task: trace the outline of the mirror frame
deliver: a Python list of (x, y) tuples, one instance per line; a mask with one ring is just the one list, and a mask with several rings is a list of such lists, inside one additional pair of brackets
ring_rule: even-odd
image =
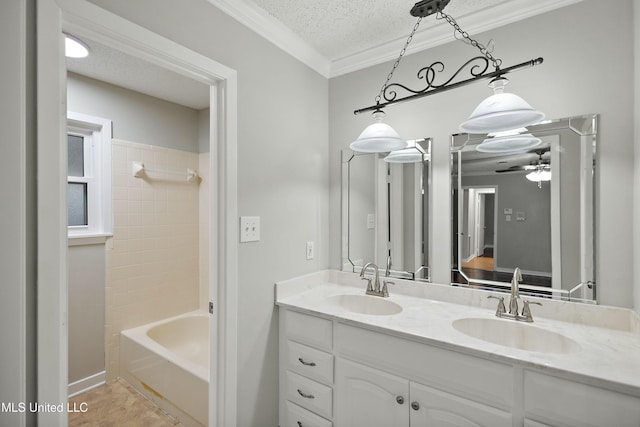
[[(597, 303), (596, 294), (596, 253), (595, 249), (596, 223), (596, 176), (597, 172), (596, 163), (598, 132), (598, 114), (589, 114), (585, 115), (544, 121), (539, 124), (528, 127), (528, 131), (536, 136), (546, 136), (556, 134), (560, 131), (570, 130), (580, 137), (585, 138), (592, 137), (590, 140), (585, 139), (585, 143), (591, 143), (592, 148), (593, 162), (591, 170), (585, 168), (581, 172), (582, 179), (590, 179), (592, 191), (585, 196), (586, 204), (591, 207), (591, 212), (586, 212), (581, 216), (591, 219), (591, 226), (582, 227), (584, 247), (581, 252), (583, 266), (587, 277), (583, 277), (581, 282), (569, 289), (558, 289), (525, 284), (521, 284), (520, 291), (521, 295), (541, 296), (570, 301)], [(458, 264), (462, 258), (462, 252), (461, 235), (463, 216), (456, 206), (462, 206), (463, 198), (463, 188), (460, 174), (455, 174), (455, 170), (461, 170), (462, 162), (462, 153), (464, 148), (481, 143), (488, 135), (467, 134), (462, 133), (451, 135), (451, 169), (452, 243), (452, 285), (487, 289), (495, 291), (510, 292), (510, 282), (469, 278)], [(554, 239), (552, 235), (552, 248), (558, 248), (560, 244), (560, 238)], [(460, 283), (453, 279), (460, 276), (468, 283)], [(453, 198), (457, 188), (457, 201)], [(552, 266), (552, 275), (555, 270)]]
[[(341, 253), (342, 271), (348, 271), (360, 274), (363, 266), (354, 264), (349, 238), (351, 229), (350, 218), (351, 205), (350, 196), (350, 170), (351, 160), (356, 157), (366, 155), (374, 155), (379, 161), (389, 153), (360, 153), (345, 147), (341, 152)], [(427, 167), (427, 171), (421, 174), (420, 184), (423, 192), (423, 198), (422, 206), (427, 206), (426, 221), (422, 220), (422, 235), (427, 237), (422, 243), (423, 265), (416, 271), (395, 270), (391, 268), (387, 277), (398, 278), (426, 282), (431, 282), (428, 248), (429, 250), (429, 219), (430, 201), (423, 199), (429, 196), (429, 187), (431, 180), (431, 150), (432, 138), (423, 138), (409, 141), (414, 142), (423, 156), (422, 168)], [(376, 255), (379, 244), (377, 232), (373, 251)], [(378, 209), (381, 203), (377, 201), (375, 209), (376, 218), (378, 218)], [(379, 266), (381, 270), (381, 275), (385, 275), (384, 266)], [(377, 187), (377, 176), (371, 184)], [(387, 202), (387, 210), (390, 207)]]

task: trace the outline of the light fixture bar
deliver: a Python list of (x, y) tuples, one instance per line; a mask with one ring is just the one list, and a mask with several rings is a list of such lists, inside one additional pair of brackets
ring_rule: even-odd
[[(543, 58), (539, 57), (507, 68), (501, 68), (495, 71), (489, 73), (476, 75), (471, 78), (457, 82), (435, 87), (430, 83), (428, 87), (424, 90), (405, 97), (393, 99), (388, 101), (363, 108), (355, 110), (353, 114), (357, 115), (362, 113), (381, 109), (387, 106), (399, 103), (421, 98), (443, 92), (470, 84), (478, 81), (501, 76), (514, 71), (539, 65), (543, 62)], [(469, 61), (454, 73), (454, 78), (470, 61)]]

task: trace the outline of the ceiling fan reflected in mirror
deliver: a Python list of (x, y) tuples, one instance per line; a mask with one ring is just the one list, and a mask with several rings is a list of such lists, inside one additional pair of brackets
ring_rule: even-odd
[(551, 170), (550, 159), (544, 159), (543, 157), (545, 153), (549, 151), (548, 147), (547, 149), (533, 151), (539, 156), (538, 160), (527, 165), (513, 166), (506, 169), (495, 171), (498, 173), (524, 171), (529, 171), (525, 177), (530, 181), (538, 183), (538, 188), (542, 188), (542, 182), (547, 182), (551, 180)]

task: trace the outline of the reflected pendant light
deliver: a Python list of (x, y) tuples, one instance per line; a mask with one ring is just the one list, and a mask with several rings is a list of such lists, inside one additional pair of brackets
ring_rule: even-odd
[(500, 132), (524, 127), (535, 124), (544, 119), (545, 115), (541, 112), (535, 110), (525, 101), (520, 97), (514, 94), (504, 92), (504, 86), (509, 82), (503, 75), (492, 80), (488, 85), (495, 93), (482, 101), (475, 109), (466, 121), (460, 125), (460, 130), (464, 132), (476, 134)]
[(542, 140), (527, 132), (526, 128), (513, 129), (514, 130), (489, 134), (489, 138), (484, 139), (475, 149), (475, 151), (492, 154), (513, 154), (527, 151), (541, 144)]
[(407, 142), (401, 138), (395, 130), (390, 126), (382, 122), (385, 113), (381, 110), (377, 110), (372, 115), (376, 122), (368, 126), (355, 141), (350, 144), (351, 151), (365, 153), (380, 153), (389, 152), (407, 147)]
[(420, 163), (430, 158), (429, 154), (424, 153), (417, 148), (415, 141), (407, 141), (407, 148), (402, 149), (393, 151), (388, 154), (383, 160), (388, 163)]

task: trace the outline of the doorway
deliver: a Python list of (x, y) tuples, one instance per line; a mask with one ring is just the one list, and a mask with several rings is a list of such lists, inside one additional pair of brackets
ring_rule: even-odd
[[(83, 0), (71, 0), (59, 3), (54, 0), (44, 0), (37, 3), (37, 54), (38, 126), (38, 278), (38, 300), (50, 303), (38, 305), (38, 397), (41, 401), (66, 403), (67, 399), (68, 355), (67, 311), (68, 307), (67, 262), (66, 154), (66, 111), (64, 99), (65, 77), (63, 31), (97, 40), (106, 45), (206, 84), (210, 86), (210, 122), (215, 123), (210, 132), (211, 155), (209, 165), (215, 185), (210, 186), (210, 201), (217, 207), (210, 212), (210, 240), (209, 263), (210, 271), (209, 292), (213, 316), (209, 317), (211, 336), (209, 406), (209, 426), (235, 425), (236, 411), (236, 363), (237, 275), (235, 231), (237, 227), (236, 164), (237, 120), (237, 79), (235, 71)], [(38, 424), (60, 426), (67, 426), (67, 414), (63, 412), (38, 413)]]

